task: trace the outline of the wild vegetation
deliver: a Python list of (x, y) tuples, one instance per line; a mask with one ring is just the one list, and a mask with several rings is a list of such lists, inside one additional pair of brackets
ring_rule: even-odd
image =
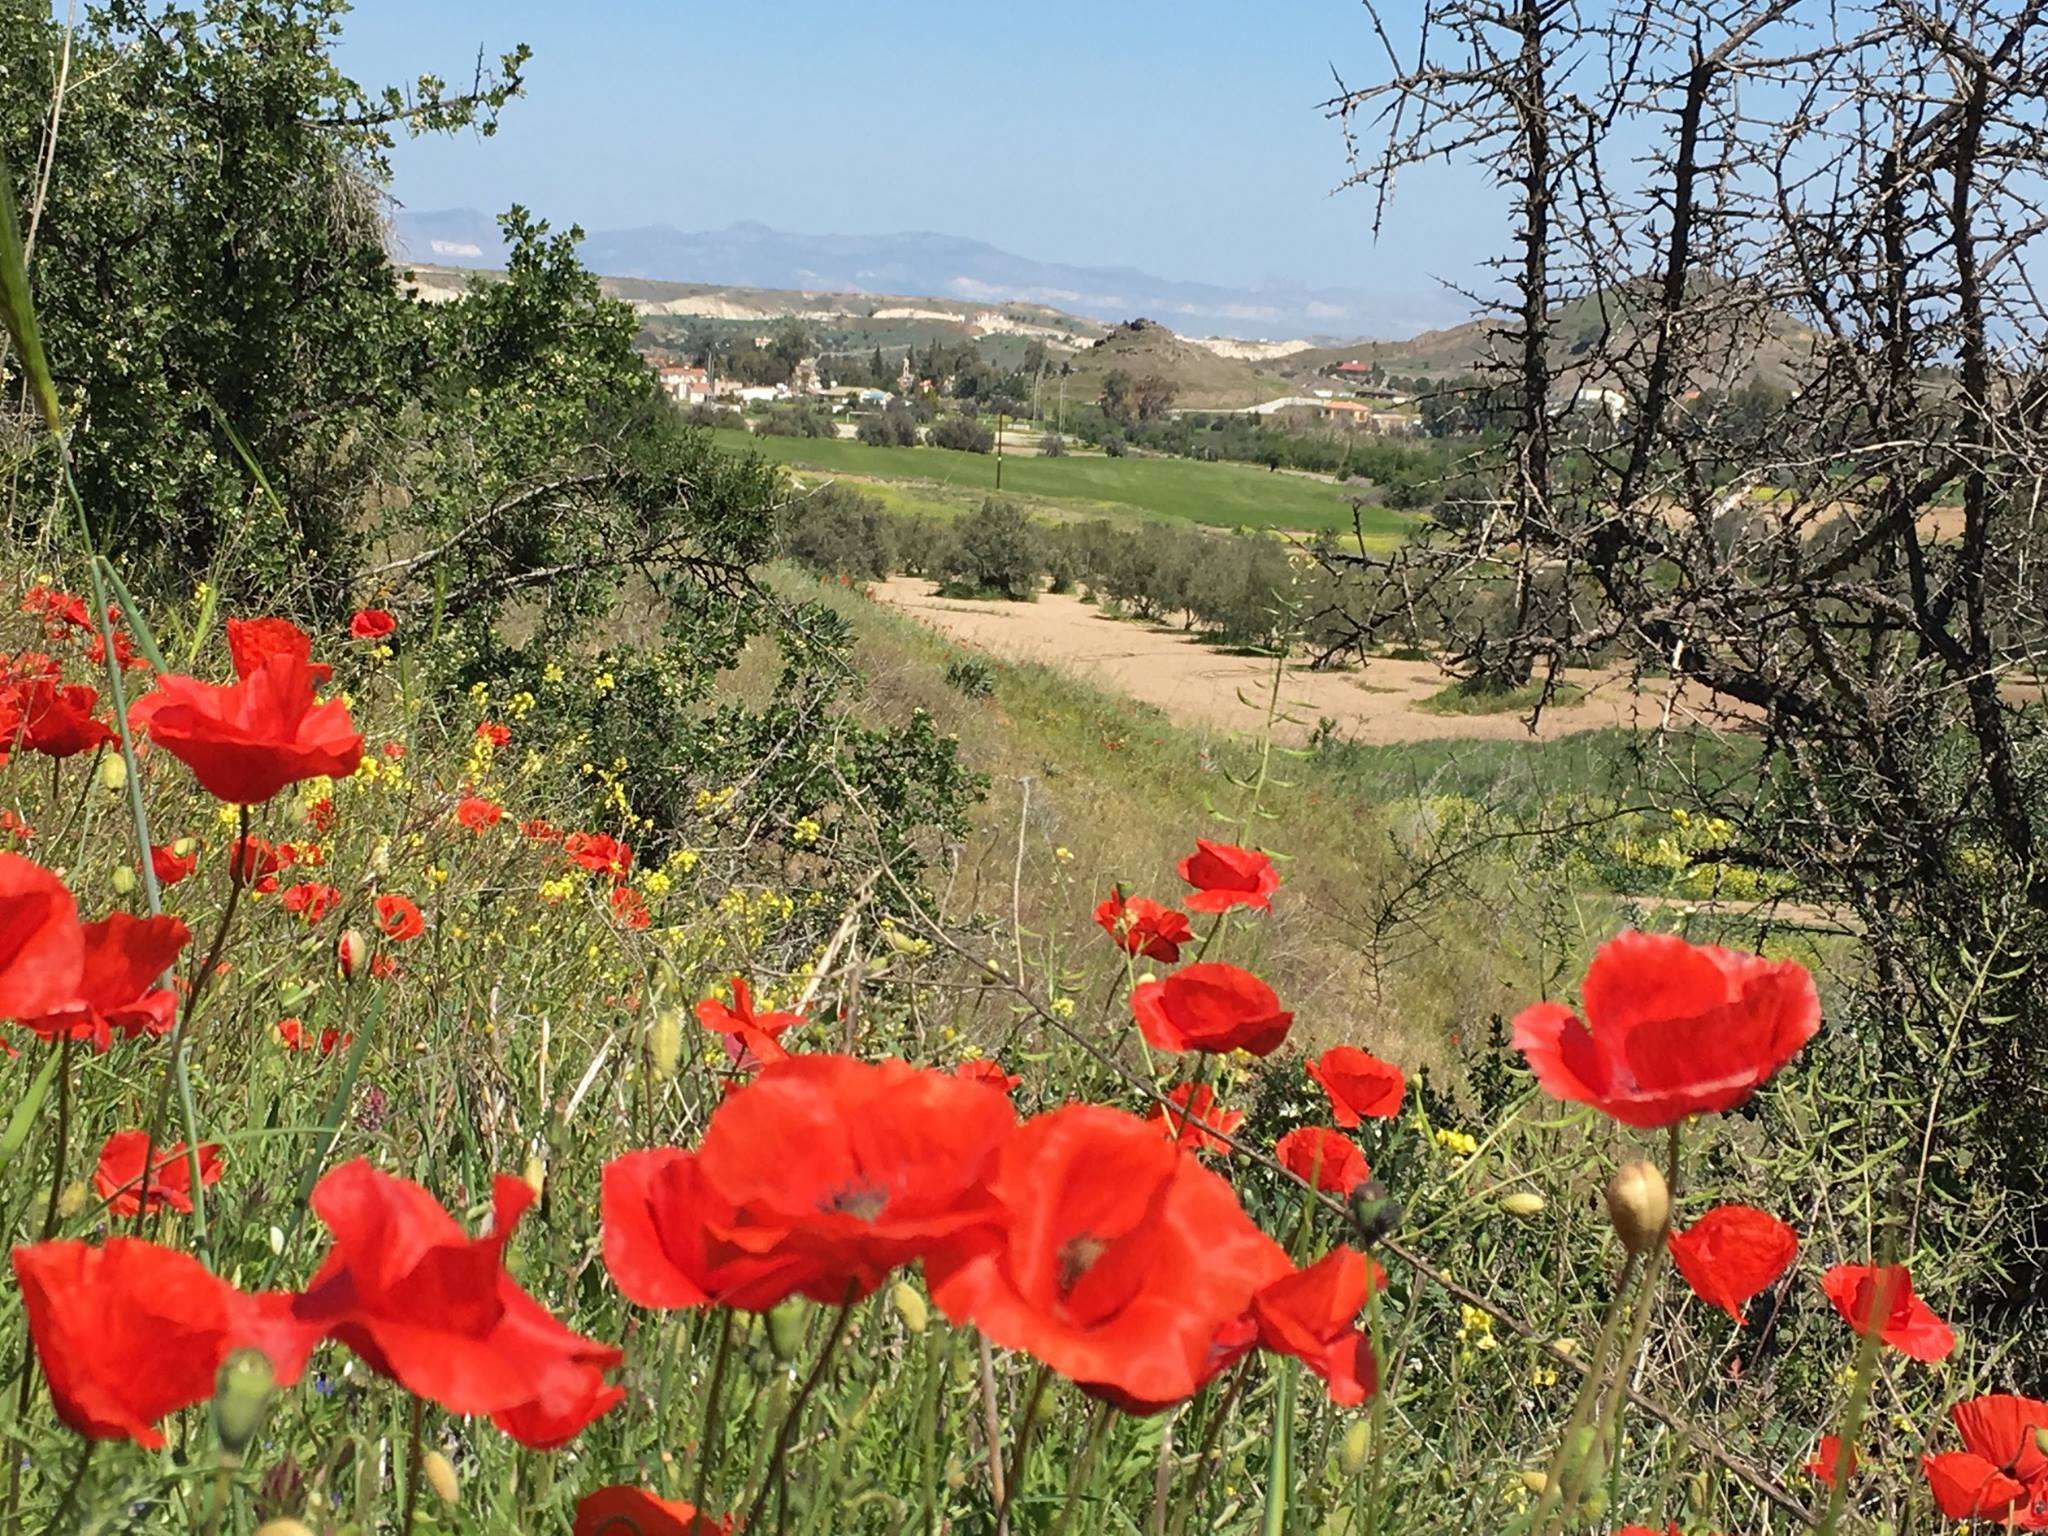
[[(72, 29), (42, 9), (12, 14), (0, 91), (0, 308), (7, 324), (9, 581), (0, 636), (0, 1007), (12, 1060), (0, 1141), (16, 1305), (1, 1314), (8, 1529), (237, 1532), (1238, 1532), (1880, 1531), (2048, 1523), (2038, 1319), (2009, 1285), (2027, 1251), (2022, 1109), (1988, 1103), (2032, 1048), (2000, 1010), (2030, 986), (2024, 924), (1931, 967), (1891, 929), (1735, 910), (1720, 897), (1839, 898), (1751, 851), (1811, 762), (1777, 713), (1762, 740), (1554, 744), (1524, 755), (1281, 747), (1288, 652), (1379, 639), (1371, 548), (1299, 562), (1270, 534), (1040, 520), (995, 496), (943, 527), (841, 486), (799, 497), (769, 452), (947, 453), (704, 430), (669, 408), (574, 242), (513, 209), (506, 277), (437, 306), (404, 295), (371, 221), (390, 133), (487, 125), (519, 92), (523, 50), (468, 89), (362, 90), (331, 61), (340, 0), (212, 0), (198, 13), (122, 0)], [(1243, 741), (1203, 744), (1072, 682), (959, 654), (866, 612), (852, 585), (898, 566), (1021, 599), (1045, 578), (1209, 624), (1275, 662)], [(1953, 921), (1960, 878), (2006, 917), (2029, 891), (1955, 766), (1956, 826), (1909, 919)], [(1496, 544), (1476, 594), (1431, 587), (1444, 637), (1553, 610)], [(1128, 505), (1193, 482), (1313, 485), (1224, 463), (1093, 459)], [(1492, 445), (1527, 475), (1529, 410)], [(1673, 543), (1653, 585), (1705, 579)], [(1823, 853), (1861, 801), (1824, 798)], [(1675, 804), (1710, 787), (1749, 819)], [(1917, 983), (1889, 1012), (1872, 997), (1896, 973)], [(1574, 656), (1643, 637), (1575, 635)]]

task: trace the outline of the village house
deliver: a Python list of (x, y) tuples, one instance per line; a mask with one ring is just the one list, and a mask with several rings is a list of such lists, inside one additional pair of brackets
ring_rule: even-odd
[(658, 382), (665, 393), (678, 404), (687, 407), (709, 402), (713, 395), (713, 385), (707, 370), (702, 367), (678, 365), (664, 365), (657, 369)]

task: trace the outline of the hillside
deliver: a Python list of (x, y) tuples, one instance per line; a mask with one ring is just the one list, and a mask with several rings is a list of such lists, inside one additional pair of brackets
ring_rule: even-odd
[[(1396, 341), (1363, 341), (1315, 347), (1277, 359), (1271, 366), (1298, 383), (1340, 362), (1354, 359), (1376, 365), (1393, 374), (1440, 379), (1474, 372), (1496, 355), (1501, 343), (1496, 332), (1510, 320), (1494, 314)], [(1715, 383), (1738, 385), (1753, 379), (1788, 389), (1802, 377), (1812, 333), (1791, 316), (1771, 310), (1759, 334), (1725, 335), (1703, 349), (1710, 355), (1727, 355), (1733, 365)], [(1625, 338), (1632, 330), (1625, 287), (1607, 298), (1583, 297), (1559, 306), (1551, 318), (1557, 329), (1550, 358), (1554, 367), (1567, 371), (1610, 327)], [(1581, 384), (1598, 383), (1589, 376)], [(1746, 367), (1734, 361), (1745, 357)]]
[[(1067, 382), (1069, 398), (1094, 399), (1110, 372), (1121, 370), (1136, 380), (1153, 374), (1173, 384), (1175, 407), (1226, 409), (1246, 407), (1288, 393), (1291, 387), (1272, 362), (1224, 356), (1157, 323), (1140, 318), (1118, 326), (1072, 360), (1074, 372)], [(1291, 365), (1300, 354), (1291, 354), (1282, 361)]]

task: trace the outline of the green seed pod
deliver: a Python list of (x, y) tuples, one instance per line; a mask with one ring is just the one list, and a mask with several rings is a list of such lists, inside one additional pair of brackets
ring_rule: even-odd
[(99, 765), (98, 778), (102, 787), (109, 792), (118, 794), (125, 790), (128, 782), (128, 772), (125, 760), (119, 753), (105, 757)]
[(659, 1010), (649, 1026), (647, 1044), (650, 1073), (655, 1081), (665, 1081), (673, 1077), (678, 1069), (684, 1037), (681, 1010), (674, 1008)]
[(1041, 1422), (1050, 1421), (1058, 1412), (1058, 1399), (1056, 1389), (1049, 1381), (1038, 1395), (1036, 1402), (1036, 1414)]
[(1546, 1207), (1546, 1202), (1541, 1195), (1527, 1191), (1515, 1191), (1500, 1198), (1499, 1206), (1507, 1214), (1520, 1218), (1531, 1218), (1541, 1213)]
[(1370, 1422), (1362, 1418), (1354, 1421), (1347, 1429), (1339, 1449), (1338, 1464), (1343, 1476), (1356, 1479), (1366, 1469), (1371, 1449)]
[(453, 1506), (460, 1501), (460, 1483), (454, 1468), (446, 1456), (437, 1450), (429, 1450), (422, 1455), (420, 1466), (422, 1478), (444, 1505)]
[(91, 1193), (83, 1181), (74, 1181), (65, 1185), (60, 1192), (57, 1209), (60, 1219), (69, 1220), (84, 1210), (91, 1199)]
[(801, 1304), (792, 1300), (780, 1304), (765, 1315), (770, 1347), (777, 1359), (787, 1360), (795, 1355), (801, 1347), (804, 1330), (804, 1310)]
[(1541, 1495), (1548, 1487), (1548, 1478), (1544, 1472), (1535, 1470), (1524, 1470), (1519, 1475), (1520, 1482), (1527, 1491), (1533, 1494)]
[(1628, 1252), (1639, 1256), (1649, 1251), (1661, 1238), (1670, 1219), (1670, 1195), (1663, 1174), (1650, 1162), (1638, 1160), (1620, 1166), (1610, 1179), (1606, 1188), (1606, 1204), (1614, 1230)]
[(898, 1280), (891, 1288), (889, 1295), (890, 1302), (908, 1331), (913, 1334), (924, 1334), (929, 1322), (929, 1310), (924, 1298), (910, 1282)]
[(112, 871), (110, 879), (114, 890), (118, 895), (126, 896), (131, 894), (137, 889), (138, 877), (135, 871), (127, 865), (120, 865)]
[(220, 1372), (213, 1402), (213, 1414), (220, 1443), (226, 1453), (239, 1459), (260, 1428), (275, 1386), (274, 1370), (268, 1358), (255, 1349), (240, 1349), (229, 1355)]

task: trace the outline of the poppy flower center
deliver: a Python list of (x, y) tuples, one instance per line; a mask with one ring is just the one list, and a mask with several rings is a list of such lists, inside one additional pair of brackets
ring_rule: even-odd
[(1056, 1285), (1062, 1299), (1066, 1299), (1107, 1250), (1108, 1242), (1084, 1231), (1065, 1242), (1058, 1251)]
[(831, 1213), (849, 1215), (860, 1221), (872, 1223), (881, 1215), (888, 1202), (887, 1192), (879, 1187), (855, 1184), (842, 1187), (821, 1202), (821, 1209)]

